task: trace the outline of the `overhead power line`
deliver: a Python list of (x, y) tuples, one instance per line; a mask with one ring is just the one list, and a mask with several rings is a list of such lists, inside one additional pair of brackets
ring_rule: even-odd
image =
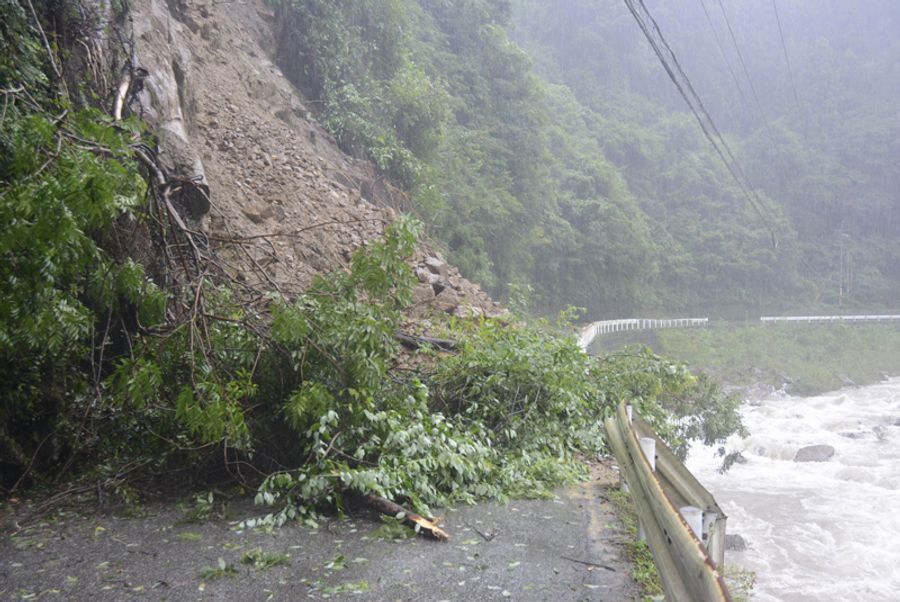
[(797, 106), (798, 110), (802, 111), (800, 104), (789, 55), (786, 45), (782, 26), (776, 0), (772, 0), (772, 4), (776, 19), (781, 43), (788, 71), (791, 86), (795, 102)]
[(748, 104), (738, 78), (735, 73), (725, 51), (717, 30), (713, 22), (704, 0), (699, 0), (701, 6), (714, 37), (716, 44), (729, 72), (741, 98), (743, 104)]
[(732, 177), (747, 200), (769, 231), (772, 239), (773, 247), (778, 248), (778, 241), (774, 224), (766, 214), (764, 204), (728, 145), (682, 67), (671, 47), (665, 39), (657, 22), (645, 5), (643, 0), (637, 0), (638, 9), (634, 0), (623, 0), (672, 82), (694, 115), (703, 133), (727, 168)]
[(742, 53), (736, 39), (736, 37), (726, 10), (722, 0), (718, 0), (718, 4), (722, 13), (734, 47), (746, 78), (748, 82), (751, 92), (756, 104), (765, 123), (768, 121), (764, 110), (760, 101)]

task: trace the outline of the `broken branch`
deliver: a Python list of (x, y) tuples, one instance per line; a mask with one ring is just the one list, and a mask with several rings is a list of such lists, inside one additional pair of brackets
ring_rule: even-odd
[(447, 533), (438, 526), (438, 520), (433, 518), (429, 519), (415, 513), (385, 498), (372, 494), (365, 495), (365, 500), (370, 506), (387, 515), (396, 516), (402, 515), (403, 521), (413, 525), (426, 532), (437, 540), (444, 541), (449, 541), (450, 537)]
[(417, 336), (399, 332), (394, 335), (397, 340), (406, 347), (415, 350), (426, 344), (434, 347), (443, 351), (455, 351), (459, 343), (454, 340), (437, 338), (425, 336)]
[(612, 572), (616, 572), (616, 569), (607, 565), (598, 564), (593, 562), (581, 560), (573, 558), (566, 556), (561, 556), (562, 559), (572, 562), (584, 565), (595, 568), (601, 568)]

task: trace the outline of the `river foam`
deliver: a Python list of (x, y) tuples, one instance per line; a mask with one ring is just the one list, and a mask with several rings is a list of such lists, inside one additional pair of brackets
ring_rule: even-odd
[[(728, 449), (741, 451), (746, 460), (723, 475), (717, 472), (721, 462), (710, 448), (696, 447), (690, 454), (688, 465), (728, 514), (728, 532), (741, 535), (750, 547), (744, 552), (726, 551), (726, 562), (758, 573), (754, 600), (795, 602), (820, 601), (894, 601), (900, 599), (900, 379), (891, 379), (879, 384), (806, 398), (776, 394), (743, 407), (743, 418), (751, 434), (747, 439), (732, 438)], [(835, 447), (835, 455), (826, 462), (793, 462), (794, 456), (801, 447), (824, 444)]]

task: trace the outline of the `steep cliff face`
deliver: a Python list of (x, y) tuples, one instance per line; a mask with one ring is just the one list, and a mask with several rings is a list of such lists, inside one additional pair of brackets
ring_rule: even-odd
[[(142, 115), (158, 134), (161, 163), (178, 175), (209, 187), (209, 204), (184, 199), (182, 205), (206, 233), (231, 276), (251, 285), (292, 294), (302, 291), (314, 275), (345, 267), (353, 249), (378, 236), (399, 211), (407, 210), (405, 194), (378, 175), (371, 164), (342, 153), (331, 136), (314, 122), (304, 100), (274, 62), (278, 27), (273, 13), (262, 0), (234, 3), (137, 0), (132, 7), (137, 69), (143, 76), (143, 86), (130, 99), (129, 109)], [(425, 244), (416, 259), (420, 284), (415, 296), (418, 304), (461, 315), (498, 312), (484, 291), (465, 280)]]

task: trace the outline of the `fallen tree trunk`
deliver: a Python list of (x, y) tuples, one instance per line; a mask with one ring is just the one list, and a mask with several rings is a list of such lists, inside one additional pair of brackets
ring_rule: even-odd
[(417, 336), (399, 332), (394, 335), (396, 340), (405, 346), (411, 349), (417, 349), (426, 344), (434, 347), (443, 351), (453, 351), (457, 349), (458, 345), (457, 341), (424, 336)]
[(366, 503), (375, 509), (387, 515), (395, 516), (402, 519), (407, 523), (418, 527), (419, 531), (424, 531), (436, 539), (442, 541), (449, 541), (450, 535), (438, 526), (439, 520), (433, 518), (429, 519), (415, 513), (385, 498), (371, 494), (367, 494), (365, 498)]

